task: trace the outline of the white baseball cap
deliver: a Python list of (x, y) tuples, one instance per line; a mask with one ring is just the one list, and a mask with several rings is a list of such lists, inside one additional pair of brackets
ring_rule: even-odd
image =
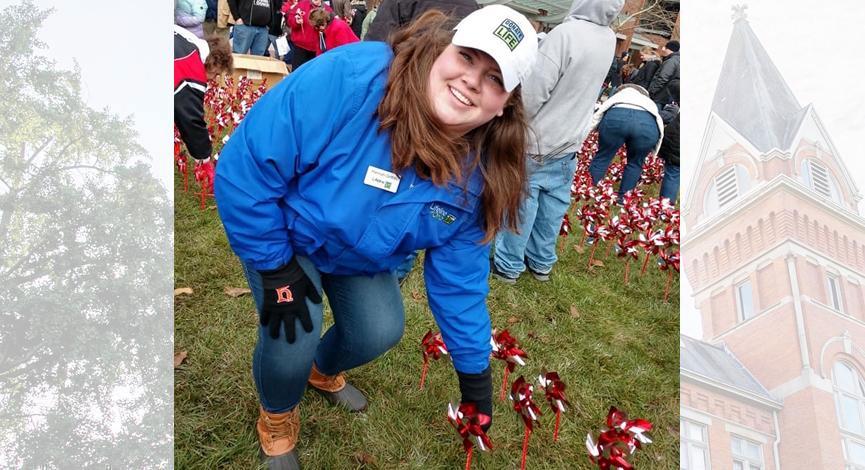
[(505, 89), (509, 92), (525, 80), (532, 68), (537, 56), (538, 44), (536, 32), (527, 18), (510, 7), (496, 4), (487, 6), (473, 12), (467, 16), (454, 28), (456, 32), (452, 40), (453, 45), (477, 49), (490, 55), (497, 63), (502, 73)]

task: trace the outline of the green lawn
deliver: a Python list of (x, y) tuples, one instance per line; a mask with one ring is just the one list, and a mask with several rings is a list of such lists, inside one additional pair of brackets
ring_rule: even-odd
[[(558, 443), (552, 443), (554, 416), (536, 386), (536, 399), (543, 412), (541, 425), (531, 437), (527, 467), (537, 469), (591, 469), (584, 443), (588, 431), (597, 436), (611, 404), (654, 423), (653, 442), (632, 459), (638, 469), (678, 469), (679, 323), (678, 276), (673, 281), (669, 304), (662, 301), (666, 275), (651, 264), (645, 276), (639, 277), (639, 264), (631, 265), (630, 285), (623, 285), (624, 263), (599, 247), (595, 255), (605, 264), (587, 271), (589, 249), (580, 254), (573, 248), (580, 236), (571, 236), (549, 283), (541, 283), (524, 274), (515, 286), (506, 286), (492, 279), (488, 304), (494, 327), (509, 329), (529, 355), (526, 367), (517, 367), (510, 380), (522, 375), (533, 382), (542, 369), (559, 371), (573, 407), (563, 416)], [(183, 193), (181, 176), (175, 178), (175, 287), (191, 287), (194, 293), (175, 297), (175, 349), (188, 352), (188, 358), (175, 372), (175, 467), (180, 468), (257, 468), (258, 444), (254, 429), (259, 407), (251, 373), (251, 360), (258, 322), (250, 296), (233, 298), (225, 294), (225, 287), (246, 287), (239, 262), (230, 250), (211, 198), (203, 212), (195, 195)], [(466, 457), (457, 434), (446, 419), (447, 403), (460, 400), (456, 378), (448, 359), (432, 362), (424, 391), (418, 390), (422, 361), (419, 342), (427, 330), (436, 328), (426, 302), (420, 263), (402, 287), (406, 312), (406, 334), (397, 346), (376, 361), (349, 372), (349, 379), (369, 396), (369, 411), (357, 415), (332, 407), (317, 394), (308, 391), (301, 405), (302, 426), (298, 447), (302, 465), (308, 469), (450, 469), (463, 468)], [(504, 364), (494, 362), (494, 425), (490, 432), (495, 448), (491, 453), (476, 453), (472, 469), (519, 469), (523, 424), (508, 402), (497, 400)]]

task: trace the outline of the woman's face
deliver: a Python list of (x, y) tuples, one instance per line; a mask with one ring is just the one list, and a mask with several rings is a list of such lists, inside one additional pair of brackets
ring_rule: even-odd
[(463, 135), (501, 115), (510, 95), (504, 88), (502, 76), (498, 64), (487, 54), (474, 49), (455, 46), (451, 44), (438, 56), (430, 71), (428, 86), (428, 94), (434, 113), (447, 129), (455, 135)]
[(311, 0), (311, 5), (315, 8), (317, 8), (321, 6), (322, 2), (322, 0)]

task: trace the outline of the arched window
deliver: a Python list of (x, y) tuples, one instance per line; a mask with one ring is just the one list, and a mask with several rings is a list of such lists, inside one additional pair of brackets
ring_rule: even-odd
[(835, 202), (841, 204), (840, 192), (834, 177), (824, 164), (812, 159), (806, 159), (802, 161), (800, 171), (801, 179), (804, 184), (819, 195)]
[(834, 388), (837, 414), (842, 437), (845, 458), (847, 465), (845, 470), (865, 470), (865, 385), (855, 368), (844, 362), (839, 361), (834, 364), (832, 378)]
[(736, 164), (726, 168), (715, 176), (712, 183), (707, 192), (704, 204), (706, 214), (710, 215), (727, 206), (742, 195), (747, 192), (750, 187), (750, 176), (744, 166)]

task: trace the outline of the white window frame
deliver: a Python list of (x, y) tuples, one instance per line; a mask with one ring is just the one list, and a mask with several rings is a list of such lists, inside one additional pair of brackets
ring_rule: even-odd
[[(832, 380), (838, 425), (842, 438), (842, 444), (845, 460), (845, 470), (865, 470), (865, 461), (858, 463), (850, 462), (849, 452), (848, 448), (851, 442), (865, 447), (865, 383), (860, 376), (857, 368), (844, 361), (840, 361), (833, 364), (832, 375)], [(859, 432), (843, 428), (844, 420), (842, 414), (842, 397), (850, 398), (856, 401), (859, 415), (859, 422), (863, 424)], [(857, 385), (858, 393), (841, 389), (834, 369), (839, 365), (845, 367), (853, 374), (854, 380)]]
[[(731, 452), (734, 466), (737, 463), (741, 464), (743, 470), (765, 470), (763, 447), (761, 443), (735, 434), (731, 434)], [(750, 444), (756, 446), (759, 450), (759, 457), (757, 458), (750, 457), (746, 455), (737, 453), (733, 444), (736, 439), (740, 440), (745, 445)]]
[[(693, 420), (680, 417), (680, 442), (682, 455), (688, 455), (688, 461), (683, 467), (680, 459), (680, 470), (693, 470), (690, 458), (697, 452), (703, 455), (706, 466), (706, 470), (711, 470), (711, 465), (710, 452), (708, 438), (708, 425)], [(689, 438), (685, 430), (686, 425), (693, 426), (700, 428), (702, 437), (702, 441), (697, 441)]]
[(844, 298), (841, 277), (832, 273), (827, 273), (826, 279), (827, 295), (827, 305), (836, 311), (844, 313)]
[[(739, 321), (742, 322), (746, 321), (757, 315), (756, 309), (754, 305), (754, 289), (750, 279), (743, 280), (745, 281), (740, 282), (735, 285), (736, 308), (738, 313)], [(748, 302), (745, 301), (742, 296), (742, 288), (747, 285), (750, 292), (750, 298)], [(750, 315), (746, 317), (746, 309), (750, 311)]]

